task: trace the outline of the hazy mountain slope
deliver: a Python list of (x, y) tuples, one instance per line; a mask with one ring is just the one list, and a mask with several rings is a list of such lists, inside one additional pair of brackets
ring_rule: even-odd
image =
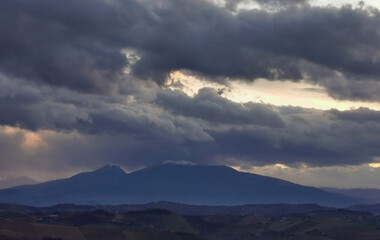
[(380, 189), (364, 189), (360, 188), (352, 189), (348, 189), (328, 188), (320, 188), (323, 190), (331, 192), (336, 193), (342, 194), (359, 200), (368, 203), (380, 203)]
[(124, 182), (124, 180), (127, 174), (120, 168), (116, 166), (111, 166), (107, 165), (93, 172), (86, 172), (78, 174), (66, 179), (61, 179), (33, 185), (15, 187), (10, 189), (0, 190), (0, 202), (6, 202), (38, 206), (45, 206), (63, 203), (77, 203), (86, 204), (109, 203), (114, 203), (116, 199), (121, 199), (119, 195), (124, 194), (123, 189), (118, 186), (118, 183)]
[(0, 202), (7, 202), (39, 206), (52, 205), (62, 203), (91, 204), (120, 204), (141, 203), (161, 201), (166, 201), (190, 204), (209, 205), (231, 205), (254, 204), (287, 203), (295, 204), (302, 203), (315, 203), (327, 206), (346, 206), (359, 203), (348, 197), (339, 194), (331, 193), (315, 188), (302, 186), (278, 179), (259, 175), (239, 172), (231, 168), (223, 166), (182, 165), (167, 163), (126, 174), (121, 168), (114, 166), (106, 166), (93, 172), (82, 173), (67, 179), (62, 179), (34, 185), (17, 187), (0, 191)]
[(4, 189), (13, 187), (22, 185), (26, 185), (37, 184), (38, 182), (30, 178), (24, 176), (20, 176), (18, 177), (14, 177), (0, 178), (0, 189)]
[(128, 174), (128, 179), (132, 180), (136, 186), (145, 186), (142, 188), (131, 189), (133, 196), (140, 196), (140, 202), (147, 201), (168, 201), (204, 205), (235, 205), (261, 203), (269, 204), (274, 203), (317, 203), (329, 206), (337, 206), (350, 205), (353, 201), (349, 198), (341, 195), (328, 193), (319, 189), (299, 185), (278, 179), (259, 175), (239, 172), (231, 168), (224, 166), (194, 166), (170, 164), (164, 164)]

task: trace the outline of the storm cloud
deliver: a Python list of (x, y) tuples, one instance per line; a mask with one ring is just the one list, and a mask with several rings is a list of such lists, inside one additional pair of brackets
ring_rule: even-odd
[[(182, 91), (170, 89), (166, 83), (172, 71), (185, 71), (209, 82), (219, 82), (228, 86), (230, 81), (241, 80), (251, 82), (262, 78), (273, 81), (304, 81), (324, 87), (329, 95), (337, 99), (363, 100), (376, 102), (380, 101), (380, 10), (368, 7), (315, 7), (303, 1), (255, 1), (264, 7), (248, 10), (235, 8), (242, 1), (226, 1), (230, 6), (221, 6), (208, 1), (164, 0), (160, 1), (114, 0), (42, 0), (38, 1), (18, 0), (3, 0), (0, 9), (0, 32), (0, 58), (0, 173), (24, 168), (63, 171), (70, 169), (85, 169), (111, 162), (133, 169), (168, 160), (190, 160), (198, 163), (265, 166), (279, 163), (294, 167), (305, 166), (336, 166), (359, 165), (376, 162), (380, 154), (380, 111), (364, 108), (346, 111), (309, 109), (300, 107), (280, 106), (257, 102), (238, 103), (227, 98), (223, 92), (208, 88), (202, 88), (192, 96)], [(267, 4), (279, 7), (275, 10), (266, 8)]]
[(358, 165), (375, 162), (380, 153), (377, 144), (380, 140), (380, 124), (376, 121), (379, 111), (360, 109), (356, 111), (320, 110), (297, 107), (278, 107), (261, 103), (237, 103), (227, 99), (211, 89), (201, 89), (195, 96), (188, 96), (181, 92), (159, 88), (151, 92), (157, 97), (129, 99), (123, 95), (108, 96), (79, 93), (65, 89), (58, 91), (53, 87), (40, 88), (36, 85), (13, 79), (2, 78), (1, 85), (9, 87), (1, 95), (1, 125), (13, 126), (1, 132), (2, 139), (1, 143), (3, 171), (27, 166), (32, 169), (41, 165), (60, 171), (71, 168), (85, 169), (91, 166), (112, 162), (132, 169), (150, 165), (167, 160), (186, 160), (206, 164), (256, 165), (255, 166), (281, 163), (290, 166), (317, 166)]
[(168, 110), (176, 114), (202, 119), (211, 122), (216, 123), (233, 124), (237, 125), (242, 124), (251, 124), (275, 127), (284, 127), (284, 123), (279, 115), (272, 106), (263, 104), (250, 102), (245, 104), (240, 104), (227, 99), (219, 95), (215, 89), (207, 88), (203, 88), (193, 98), (180, 91), (173, 91), (169, 90), (160, 92), (157, 95), (156, 103)]
[(199, 126), (186, 119), (173, 117), (164, 113), (148, 103), (128, 101), (128, 100), (121, 96), (107, 97), (100, 95), (89, 94), (85, 95), (63, 89), (59, 91), (50, 87), (41, 88), (34, 84), (29, 84), (16, 79), (10, 79), (0, 76), (0, 84), (9, 89), (0, 94), (0, 124), (20, 127), (34, 131), (39, 130), (76, 131), (87, 134), (126, 134), (153, 138), (154, 137), (164, 138), (170, 136), (176, 139), (192, 139), (200, 141), (207, 141), (211, 139)]
[(70, 0), (65, 2), (44, 0), (36, 2), (21, 0), (4, 0), (0, 11), (1, 19), (0, 30), (6, 34), (1, 35), (0, 60), (0, 68), (3, 72), (14, 76), (84, 91), (95, 91), (106, 92), (109, 82), (115, 81), (128, 62), (121, 52), (122, 48), (133, 44), (135, 35), (134, 29), (144, 21), (149, 21), (144, 13), (143, 7), (134, 0), (122, 1), (112, 1), (94, 0), (76, 1)]
[[(123, 81), (120, 77), (128, 66), (135, 75), (143, 79), (149, 78), (160, 83), (165, 82), (169, 73), (175, 70), (186, 69), (207, 76), (211, 82), (221, 78), (253, 80), (260, 78), (297, 81), (302, 79), (325, 86), (332, 97), (346, 99), (355, 99), (378, 100), (378, 94), (370, 89), (379, 89), (380, 63), (378, 56), (380, 39), (379, 29), (380, 23), (380, 14), (377, 9), (368, 7), (354, 7), (347, 5), (341, 8), (331, 7), (313, 7), (307, 4), (302, 4), (298, 7), (293, 4), (279, 11), (272, 12), (264, 9), (242, 10), (234, 14), (227, 9), (203, 0), (189, 1), (178, 1), (166, 0), (157, 2), (128, 0), (65, 1), (47, 0), (32, 2), (24, 0), (5, 0), (0, 11), (2, 18), (1, 31), (8, 33), (1, 36), (0, 68), (3, 73), (18, 77), (87, 92), (107, 92), (115, 82)], [(127, 49), (133, 49), (137, 55), (135, 59), (128, 59), (122, 52)], [(357, 81), (370, 84), (371, 88), (356, 90)], [(265, 4), (273, 3), (278, 1), (265, 1)]]
[(339, 111), (335, 109), (330, 110), (329, 112), (332, 116), (333, 117), (342, 120), (351, 121), (359, 123), (361, 123), (380, 124), (380, 112), (378, 111), (372, 110), (368, 108), (363, 108), (363, 107), (358, 109), (345, 111)]

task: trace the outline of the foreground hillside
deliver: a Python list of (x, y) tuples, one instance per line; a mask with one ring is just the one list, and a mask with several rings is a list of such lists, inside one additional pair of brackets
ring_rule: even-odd
[(220, 205), (267, 204), (276, 204), (280, 203), (295, 204), (313, 203), (325, 206), (344, 207), (360, 203), (359, 201), (343, 195), (324, 191), (316, 188), (299, 185), (280, 179), (253, 174), (240, 172), (226, 166), (184, 165), (166, 163), (137, 171), (127, 174), (120, 168), (116, 166), (107, 166), (92, 172), (81, 173), (70, 178), (57, 180), (34, 185), (16, 187), (0, 191), (0, 203), (15, 203), (36, 206), (46, 206), (65, 203), (96, 205), (136, 204), (149, 202), (166, 201), (197, 205)]
[(182, 216), (163, 209), (152, 209), (143, 211), (134, 211), (125, 213), (109, 212), (103, 210), (87, 211), (67, 211), (51, 213), (35, 212), (26, 214), (11, 212), (0, 212), (0, 239), (13, 240), (149, 240), (239, 240), (251, 239), (268, 240), (299, 240), (303, 239), (314, 240), (347, 240), (378, 240), (380, 235), (380, 217), (371, 214), (342, 210), (321, 211), (273, 217), (264, 217), (251, 215), (241, 216), (216, 215), (210, 216)]
[(67, 212), (86, 212), (98, 210), (103, 210), (111, 212), (123, 212), (140, 211), (152, 209), (161, 209), (176, 213), (180, 215), (195, 216), (218, 215), (249, 215), (270, 216), (268, 217), (299, 213), (303, 213), (315, 211), (330, 210), (334, 209), (313, 204), (255, 204), (235, 206), (211, 206), (191, 205), (169, 202), (151, 202), (153, 203), (124, 205), (98, 205), (94, 206), (86, 205), (62, 204), (46, 207), (34, 207), (16, 204), (0, 204), (0, 212), (5, 212), (7, 211), (28, 214), (36, 212), (50, 213), (66, 211)]

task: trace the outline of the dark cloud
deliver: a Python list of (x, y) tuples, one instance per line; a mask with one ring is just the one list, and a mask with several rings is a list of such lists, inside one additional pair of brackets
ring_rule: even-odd
[[(376, 151), (373, 144), (365, 146), (377, 137), (373, 135), (363, 136), (359, 131), (363, 129), (339, 129), (342, 131), (326, 131), (325, 129), (318, 128), (311, 130), (301, 129), (297, 131), (288, 128), (286, 132), (268, 132), (261, 129), (234, 129), (224, 132), (214, 132), (210, 134), (218, 144), (219, 150), (215, 154), (221, 158), (223, 163), (227, 159), (231, 159), (230, 164), (239, 163), (253, 166), (262, 165), (275, 164), (279, 163), (298, 168), (304, 165), (309, 166), (329, 166), (358, 165), (371, 162), (373, 161), (373, 157), (378, 155), (380, 151)], [(351, 140), (346, 140), (340, 139), (348, 137), (352, 133), (358, 133), (361, 135), (357, 143)], [(378, 128), (375, 132), (379, 133)], [(331, 134), (326, 136), (323, 134)]]
[(213, 123), (236, 124), (234, 125), (247, 124), (252, 124), (280, 128), (285, 125), (281, 118), (273, 106), (255, 103), (252, 102), (241, 104), (231, 101), (219, 95), (216, 90), (209, 88), (202, 88), (194, 97), (190, 97), (178, 90), (170, 90), (159, 92), (157, 95), (156, 103), (173, 113), (185, 116), (197, 118)]
[(361, 108), (353, 110), (341, 111), (339, 111), (335, 109), (328, 111), (332, 116), (332, 117), (336, 118), (340, 120), (344, 120), (351, 121), (359, 123), (369, 123), (380, 124), (380, 112), (366, 108), (361, 107)]
[[(379, 75), (380, 68), (378, 58), (380, 37), (378, 33), (380, 18), (378, 10), (353, 8), (347, 5), (341, 8), (328, 7), (324, 8), (311, 7), (306, 5), (300, 8), (290, 8), (274, 13), (261, 10), (242, 11), (235, 15), (198, 1), (190, 3), (184, 3), (178, 6), (176, 2), (169, 1), (167, 8), (157, 10), (156, 13), (161, 21), (156, 31), (165, 35), (156, 34), (142, 45), (142, 57), (134, 67), (135, 73), (142, 76), (165, 76), (170, 71), (180, 69), (189, 69), (213, 78), (224, 77), (241, 78), (249, 80), (264, 78), (275, 80), (288, 79), (295, 81), (303, 79), (325, 86), (331, 95), (338, 98), (376, 100), (379, 96), (368, 88), (362, 89), (356, 87), (358, 81), (363, 82), (374, 81)], [(169, 15), (171, 9), (175, 9), (175, 13)], [(345, 84), (340, 83), (345, 80)], [(378, 85), (378, 81), (373, 82)]]
[(83, 91), (98, 91), (103, 92), (107, 91), (108, 83), (114, 81), (121, 74), (123, 69), (128, 63), (121, 50), (125, 46), (132, 45), (136, 39), (131, 39), (131, 35), (136, 38), (134, 29), (144, 22), (149, 20), (141, 5), (133, 0), (123, 1), (116, 0), (108, 1), (101, 0), (67, 1), (55, 1), (45, 0), (34, 2), (23, 0), (4, 0), (0, 12), (1, 18), (0, 31), (6, 33), (1, 35), (0, 58), (0, 71), (15, 76), (47, 83), (54, 85), (63, 86)]
[(321, 93), (324, 93), (325, 91), (324, 89), (312, 87), (310, 88), (305, 88), (299, 89), (307, 92)]
[(379, 102), (379, 97), (378, 93), (380, 92), (380, 82), (374, 80), (350, 81), (339, 76), (335, 78), (327, 78), (320, 80), (324, 83), (321, 84), (326, 87), (328, 94), (334, 98), (342, 100), (347, 100), (345, 99), (353, 100), (357, 100)]
[(257, 2), (261, 4), (265, 4), (280, 5), (297, 4), (303, 4), (308, 2), (308, 0), (254, 0)]
[[(34, 2), (23, 0), (5, 0), (0, 11), (1, 18), (0, 31), (8, 33), (1, 36), (0, 59), (0, 70), (4, 73), (19, 77), (88, 92), (107, 92), (111, 88), (110, 84), (121, 81), (121, 76), (125, 67), (130, 67), (133, 73), (141, 78), (150, 78), (163, 84), (171, 71), (186, 69), (213, 79), (224, 78), (242, 78), (250, 81), (258, 78), (299, 81), (304, 78), (327, 88), (329, 94), (335, 98), (378, 100), (378, 94), (370, 89), (379, 89), (380, 64), (379, 60), (380, 38), (379, 32), (380, 14), (377, 9), (361, 7), (355, 8), (349, 5), (340, 8), (330, 7), (313, 7), (300, 0), (286, 1), (257, 1), (261, 4), (289, 6), (277, 11), (258, 10), (231, 12), (226, 9), (203, 0), (190, 1), (180, 0), (149, 1), (121, 0), (70, 1), (45, 0)], [(139, 57), (128, 59), (122, 53), (123, 49), (133, 49)], [(355, 87), (363, 82), (366, 88)], [(302, 4), (296, 8), (294, 4)]]
[[(188, 160), (200, 163), (242, 163), (256, 165), (279, 163), (294, 166), (306, 165), (313, 166), (357, 165), (371, 162), (380, 155), (379, 144), (380, 129), (378, 112), (364, 108), (350, 111), (328, 111), (291, 107), (277, 107), (260, 103), (236, 103), (223, 97), (224, 90), (201, 89), (193, 98), (181, 92), (161, 88), (169, 73), (175, 70), (188, 71), (202, 76), (211, 81), (229, 81), (237, 78), (253, 81), (258, 78), (299, 81), (303, 79), (324, 87), (331, 96), (342, 99), (378, 101), (380, 89), (379, 35), (380, 13), (377, 9), (345, 7), (312, 7), (306, 4), (284, 4), (276, 12), (265, 9), (232, 11), (206, 1), (168, 0), (159, 1), (105, 0), (60, 1), (56, 0), (29, 1), (25, 0), (3, 0), (0, 10), (0, 31), (4, 33), (0, 37), (0, 124), (16, 127), (16, 133), (8, 133), (1, 126), (0, 141), (0, 169), (41, 168), (60, 170), (72, 167), (85, 168), (110, 162), (133, 168), (144, 166), (166, 160)], [(42, 143), (39, 147), (27, 145), (28, 134), (39, 137)], [(270, 1), (273, 6), (280, 1)]]
[[(218, 151), (214, 154), (219, 156), (223, 159), (232, 159), (232, 165), (236, 160), (242, 164), (262, 165), (281, 163), (286, 165), (298, 167), (304, 164), (311, 166), (359, 165), (366, 163), (373, 162), (375, 157), (379, 156), (380, 152), (376, 145), (379, 140), (380, 126), (377, 124), (364, 124), (367, 122), (353, 122), (338, 118), (331, 118), (330, 111), (324, 112), (320, 110), (288, 107), (279, 107), (278, 111), (286, 122), (286, 128), (282, 129), (274, 129), (258, 127), (234, 127), (224, 131), (212, 131), (210, 134), (218, 145)], [(368, 118), (365, 111), (358, 111), (356, 115), (364, 115), (360, 117), (356, 116), (357, 119)], [(336, 114), (345, 114), (345, 111), (340, 112), (336, 110)], [(372, 114), (378, 114), (378, 111), (373, 111)]]
[[(22, 167), (33, 168), (43, 164), (42, 168), (50, 168), (56, 170), (71, 168), (92, 168), (110, 162), (118, 164), (130, 169), (154, 164), (167, 160), (185, 160), (208, 164), (223, 164), (255, 166), (281, 163), (290, 166), (298, 167), (303, 166), (333, 166), (358, 165), (373, 162), (375, 157), (380, 155), (380, 151), (377, 145), (380, 134), (380, 127), (368, 126), (355, 123), (349, 124), (345, 121), (339, 120), (332, 120), (321, 111), (306, 111), (285, 116), (288, 120), (285, 128), (271, 128), (252, 125), (230, 127), (226, 126), (207, 126), (194, 124), (200, 127), (212, 137), (212, 141), (180, 136), (173, 137), (181, 132), (181, 128), (176, 132), (160, 131), (161, 136), (157, 138), (157, 128), (150, 125), (144, 125), (146, 131), (138, 137), (130, 132), (117, 134), (90, 134), (70, 132), (38, 132), (48, 147), (31, 155), (21, 147), (24, 138), (21, 133), (3, 136), (4, 141), (8, 140), (7, 144), (0, 144), (1, 148), (10, 147), (3, 151), (2, 159), (3, 169)], [(307, 119), (307, 123), (293, 120), (292, 116)], [(191, 131), (183, 133), (189, 135)], [(12, 164), (6, 165), (9, 160)], [(156, 116), (150, 115), (150, 119)], [(111, 123), (108, 127), (114, 127)]]
[[(3, 154), (1, 160), (6, 169), (29, 168), (41, 167), (62, 171), (71, 167), (85, 169), (111, 162), (130, 168), (136, 168), (167, 160), (185, 160), (210, 164), (227, 164), (264, 165), (280, 163), (296, 167), (305, 165), (314, 166), (358, 165), (371, 162), (380, 155), (380, 151), (377, 145), (380, 140), (380, 127), (377, 123), (379, 112), (367, 109), (361, 109), (354, 111), (324, 111), (299, 107), (277, 107), (259, 103), (240, 104), (231, 101), (218, 94), (216, 90), (203, 89), (192, 98), (178, 91), (156, 89), (151, 93), (157, 96), (153, 101), (144, 98), (126, 99), (124, 95), (106, 96), (79, 93), (65, 89), (58, 91), (53, 87), (43, 87), (17, 79), (0, 78), (0, 84), (7, 90), (0, 93), (0, 113), (1, 124), (21, 128), (17, 134), (10, 135), (0, 131), (0, 150)], [(41, 136), (41, 148), (32, 148), (32, 153), (24, 147), (25, 137), (28, 132)], [(12, 164), (6, 165), (9, 160)]]
[(106, 98), (100, 95), (88, 94), (84, 95), (76, 92), (65, 90), (58, 91), (54, 88), (44, 87), (41, 88), (37, 85), (28, 83), (24, 81), (15, 79), (10, 79), (0, 76), (0, 85), (9, 90), (0, 93), (0, 124), (5, 125), (16, 126), (35, 131), (40, 129), (44, 129), (62, 131), (78, 131), (85, 134), (129, 134), (137, 137), (152, 138), (171, 138), (181, 141), (187, 139), (201, 141), (210, 141), (211, 137), (200, 127), (196, 124), (184, 118), (177, 118), (166, 114), (148, 103), (132, 101), (126, 101), (125, 97), (119, 95)]

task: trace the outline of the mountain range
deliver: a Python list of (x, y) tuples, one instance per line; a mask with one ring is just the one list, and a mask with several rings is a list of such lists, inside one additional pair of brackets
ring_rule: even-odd
[(37, 184), (38, 182), (30, 178), (24, 176), (20, 176), (14, 177), (10, 176), (12, 177), (0, 178), (0, 189), (4, 189), (13, 187), (21, 185), (26, 185)]
[(81, 173), (66, 179), (61, 179), (33, 185), (26, 185), (0, 190), (0, 203), (14, 203), (35, 206), (45, 206), (66, 203), (97, 205), (102, 204), (114, 205), (119, 204), (137, 204), (161, 201), (167, 201), (188, 204), (199, 205), (220, 206), (224, 205), (228, 206), (248, 204), (276, 204), (280, 203), (295, 204), (313, 203), (325, 206), (342, 207), (361, 203), (357, 200), (341, 194), (328, 192), (317, 188), (304, 186), (275, 178), (237, 171), (227, 166), (198, 165), (189, 163), (166, 162), (158, 165), (127, 173), (117, 166), (107, 165), (94, 171)]

